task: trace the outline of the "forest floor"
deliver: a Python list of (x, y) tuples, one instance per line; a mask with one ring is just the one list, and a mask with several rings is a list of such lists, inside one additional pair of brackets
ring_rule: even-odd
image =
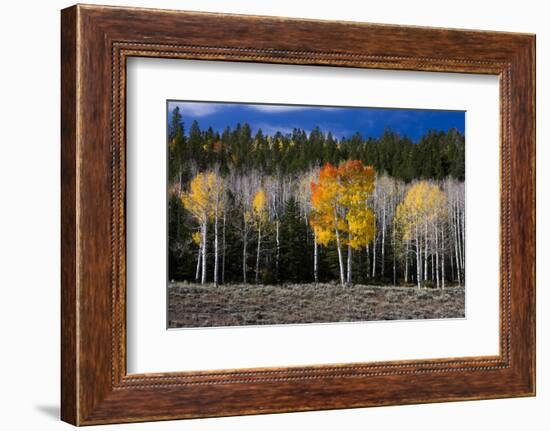
[(428, 288), (356, 285), (345, 287), (335, 284), (322, 283), (317, 284), (257, 285), (236, 284), (219, 286), (182, 283), (175, 282), (168, 285), (168, 328), (289, 324), (422, 319), (465, 318), (465, 287), (447, 287), (443, 290)]

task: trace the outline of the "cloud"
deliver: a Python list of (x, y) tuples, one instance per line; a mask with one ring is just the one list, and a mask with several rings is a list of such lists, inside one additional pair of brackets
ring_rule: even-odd
[(257, 105), (251, 104), (246, 106), (247, 108), (253, 110), (266, 113), (286, 113), (299, 111), (309, 109), (315, 109), (317, 108), (307, 106), (283, 105)]
[(196, 117), (202, 117), (210, 115), (216, 113), (224, 108), (224, 104), (217, 103), (201, 102), (170, 102), (169, 106), (171, 111), (178, 106), (182, 115), (195, 118)]

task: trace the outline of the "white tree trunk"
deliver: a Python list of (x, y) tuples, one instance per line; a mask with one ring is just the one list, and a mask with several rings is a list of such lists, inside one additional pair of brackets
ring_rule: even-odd
[(255, 283), (258, 284), (259, 282), (259, 274), (260, 260), (261, 240), (261, 225), (260, 223), (258, 230), (258, 240), (257, 245), (256, 262), (255, 279)]
[(206, 283), (206, 279), (207, 271), (206, 273), (207, 265), (207, 221), (206, 219), (203, 223), (202, 228), (202, 241), (203, 245), (202, 250), (202, 269), (201, 284), (205, 284)]
[(385, 253), (385, 243), (386, 221), (386, 196), (384, 192), (383, 199), (383, 206), (382, 227), (382, 231), (381, 252), (381, 276), (383, 279), (384, 275)]
[(415, 225), (415, 231), (416, 253), (416, 261), (417, 283), (417, 288), (421, 289), (420, 288), (421, 278), (421, 250), (419, 238), (418, 233), (418, 227), (419, 226)]
[(432, 283), (435, 279), (435, 259), (433, 251), (430, 255), (430, 261), (431, 259), (430, 265), (431, 279)]
[(395, 245), (395, 234), (396, 233), (392, 232), (392, 245), (393, 265), (392, 269), (393, 273), (393, 284), (395, 287), (396, 283), (396, 264)]
[(222, 237), (222, 254), (221, 283), (224, 284), (225, 282), (225, 268), (226, 246), (226, 217), (225, 210), (223, 216)]
[(463, 279), (465, 276), (465, 225), (464, 208), (461, 204), (460, 206), (460, 211), (461, 227), (462, 247), (462, 259)]
[(339, 262), (340, 276), (341, 285), (343, 286), (345, 285), (344, 270), (342, 253), (341, 246), (340, 235), (339, 230), (337, 226), (337, 215), (335, 211), (334, 215), (335, 223), (335, 231), (337, 250)]
[(348, 285), (351, 285), (352, 281), (352, 247), (348, 243), (347, 267), (347, 277), (346, 281)]
[(445, 231), (443, 228), (441, 238), (442, 245), (441, 262), (441, 288), (444, 289), (445, 287)]
[(200, 277), (201, 259), (202, 253), (202, 237), (201, 235), (201, 240), (199, 246), (199, 248), (197, 254), (197, 261), (195, 277), (195, 282), (197, 282), (198, 284)]
[(455, 207), (455, 212), (454, 216), (455, 218), (456, 242), (458, 250), (458, 261), (457, 263), (458, 267), (459, 281), (459, 285), (463, 274), (462, 269), (463, 271), (463, 260), (462, 258), (463, 254), (461, 240), (460, 227), (460, 223), (458, 211), (458, 198)]
[(215, 214), (214, 229), (214, 285), (218, 287), (218, 280), (219, 268), (218, 264), (219, 260), (219, 252), (218, 229), (218, 204), (216, 204)]
[(243, 275), (243, 283), (246, 284), (247, 282), (247, 239), (248, 227), (248, 223), (246, 219), (246, 215), (244, 215), (244, 222), (243, 243), (243, 261), (242, 265)]
[(427, 270), (428, 262), (428, 238), (427, 221), (425, 221), (424, 224), (424, 253), (424, 280), (425, 282), (428, 278), (428, 268)]
[(439, 239), (438, 237), (439, 235), (437, 231), (437, 225), (434, 229), (435, 241), (435, 269), (436, 285), (439, 290)]
[(458, 237), (458, 233), (456, 223), (456, 219), (453, 215), (453, 235), (455, 240), (454, 243), (455, 252), (456, 264), (456, 269), (459, 287), (461, 284), (461, 275), (459, 251)]
[(278, 281), (280, 277), (280, 238), (279, 229), (280, 227), (279, 220), (277, 217), (276, 222), (276, 276)]
[(318, 246), (317, 239), (315, 231), (314, 232), (314, 279), (315, 283), (319, 283), (318, 270)]
[(376, 245), (377, 239), (376, 234), (373, 241), (373, 250), (372, 269), (372, 277), (374, 280), (376, 273)]
[(409, 260), (408, 255), (409, 243), (410, 242), (406, 241), (405, 246), (405, 260), (404, 279), (405, 283), (408, 283), (408, 264)]
[(366, 246), (366, 276), (368, 280), (370, 277), (370, 246), (368, 243)]
[(455, 277), (454, 262), (452, 249), (450, 253), (450, 257), (451, 275), (451, 280), (454, 281), (455, 279)]

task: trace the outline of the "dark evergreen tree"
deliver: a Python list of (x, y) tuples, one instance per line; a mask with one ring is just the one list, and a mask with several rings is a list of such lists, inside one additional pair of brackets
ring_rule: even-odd
[(307, 228), (302, 217), (301, 217), (298, 205), (295, 200), (291, 198), (287, 203), (281, 222), (281, 228), (280, 232), (281, 238), (281, 266), (284, 270), (281, 275), (282, 281), (289, 282), (300, 282), (312, 280), (312, 255), (307, 245)]
[(172, 194), (168, 200), (168, 253), (169, 257), (168, 268), (169, 272), (168, 274), (169, 280), (194, 280), (193, 267), (193, 251), (196, 247), (192, 247), (191, 231), (188, 227), (190, 222), (180, 200), (176, 195)]
[(178, 176), (178, 183), (187, 180), (185, 179), (181, 178), (184, 165), (184, 161), (186, 156), (185, 151), (185, 139), (184, 126), (181, 114), (177, 106), (172, 112), (172, 113), (168, 127), (168, 165), (169, 179), (171, 180)]

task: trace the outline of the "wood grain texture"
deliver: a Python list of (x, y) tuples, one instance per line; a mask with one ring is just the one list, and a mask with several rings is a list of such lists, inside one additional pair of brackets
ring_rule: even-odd
[[(76, 425), (199, 417), (328, 409), (533, 395), (535, 390), (535, 196), (534, 88), (535, 40), (533, 35), (259, 17), (79, 5), (62, 11), (62, 419)], [(501, 301), (500, 354), (496, 357), (443, 358), (427, 360), (299, 367), (126, 375), (125, 324), (126, 271), (125, 246), (126, 58), (136, 56), (369, 68), (494, 74), (500, 76), (501, 132)]]
[(61, 31), (61, 190), (61, 253), (62, 257), (61, 276), (62, 289), (61, 294), (61, 312), (62, 316), (61, 335), (61, 416), (63, 420), (72, 423), (77, 422), (78, 399), (77, 390), (77, 344), (76, 253), (76, 214), (77, 210), (76, 199), (76, 96), (77, 30), (76, 9), (72, 8), (62, 14)]

